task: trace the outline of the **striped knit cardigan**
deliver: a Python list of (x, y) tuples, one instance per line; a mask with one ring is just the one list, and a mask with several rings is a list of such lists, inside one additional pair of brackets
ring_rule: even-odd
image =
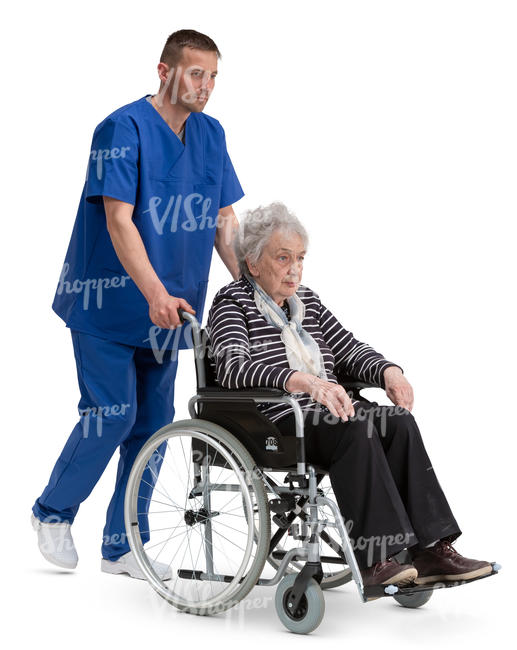
[[(243, 274), (238, 280), (230, 283), (218, 291), (209, 312), (206, 329), (208, 337), (208, 354), (219, 385), (232, 389), (263, 387), (277, 388), (286, 391), (286, 383), (295, 370), (290, 368), (279, 330), (268, 323), (256, 307), (254, 299), (254, 288)], [(338, 383), (334, 373), (337, 369), (356, 379), (371, 383), (384, 389), (383, 372), (387, 367), (397, 365), (388, 361), (370, 346), (355, 339), (352, 333), (346, 330), (335, 317), (321, 302), (317, 294), (307, 287), (300, 285), (296, 293), (305, 305), (305, 316), (302, 326), (317, 342), (321, 350), (329, 382)], [(283, 404), (259, 404), (257, 408), (273, 422), (287, 415), (293, 410), (291, 406)], [(307, 393), (294, 393), (303, 411), (319, 409)]]

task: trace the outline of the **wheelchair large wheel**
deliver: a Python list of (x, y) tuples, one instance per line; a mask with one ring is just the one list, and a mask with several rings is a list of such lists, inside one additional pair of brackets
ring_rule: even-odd
[[(145, 577), (160, 596), (181, 610), (202, 615), (225, 611), (243, 599), (256, 583), (264, 566), (270, 541), (270, 518), (265, 489), (254, 462), (246, 449), (233, 435), (218, 425), (199, 419), (177, 421), (160, 429), (143, 446), (134, 463), (128, 482), (125, 499), (125, 523), (130, 547)], [(172, 571), (172, 579), (163, 581), (153, 567), (154, 562), (165, 563)]]
[[(351, 570), (347, 565), (327, 562), (322, 562), (323, 579), (320, 584), (322, 590), (338, 587), (349, 582), (352, 578)], [(338, 560), (339, 556), (336, 549), (341, 548), (342, 543), (337, 528), (327, 527), (324, 531), (328, 537), (319, 537), (319, 548), (320, 556), (327, 556)], [(294, 539), (286, 531), (284, 535), (273, 551), (286, 552), (294, 547), (299, 546), (300, 542)], [(318, 485), (324, 496), (335, 502), (335, 499), (329, 476), (325, 475)], [(303, 567), (304, 562), (293, 561), (288, 564), (286, 573), (291, 574), (299, 573)], [(319, 507), (320, 516), (329, 520), (335, 519), (329, 507)], [(277, 569), (281, 561), (270, 554), (266, 560), (273, 568)], [(272, 484), (283, 485), (276, 481), (273, 472), (263, 472)], [(293, 522), (300, 525), (303, 514)], [(273, 523), (272, 536), (278, 527)]]

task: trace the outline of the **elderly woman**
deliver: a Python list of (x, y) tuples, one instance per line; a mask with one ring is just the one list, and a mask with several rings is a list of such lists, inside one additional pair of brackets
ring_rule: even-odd
[[(208, 317), (209, 355), (214, 363), (218, 384), (231, 389), (262, 387), (278, 388), (294, 394), (304, 413), (306, 454), (307, 460), (327, 468), (338, 506), (346, 523), (365, 585), (466, 579), (491, 573), (491, 563), (464, 558), (451, 544), (461, 533), (438, 481), (425, 449), (418, 427), (410, 412), (413, 402), (412, 390), (400, 367), (390, 362), (368, 345), (357, 340), (322, 303), (314, 291), (300, 284), (308, 240), (306, 231), (296, 217), (280, 202), (247, 213), (235, 239), (235, 249), (241, 272), (240, 278), (222, 288), (216, 295)], [(336, 374), (342, 371), (352, 377), (382, 387), (397, 407), (352, 400), (337, 382)], [(282, 404), (262, 404), (258, 407), (285, 435), (292, 435), (295, 427), (292, 407)], [(392, 557), (407, 547), (413, 564), (400, 564)]]

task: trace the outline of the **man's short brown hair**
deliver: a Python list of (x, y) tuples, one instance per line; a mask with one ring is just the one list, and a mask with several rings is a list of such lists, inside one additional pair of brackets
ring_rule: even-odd
[(168, 37), (160, 58), (160, 62), (166, 63), (171, 68), (176, 67), (181, 59), (183, 47), (188, 47), (192, 49), (196, 49), (216, 52), (218, 58), (222, 57), (215, 43), (210, 37), (194, 30), (183, 29), (173, 33)]

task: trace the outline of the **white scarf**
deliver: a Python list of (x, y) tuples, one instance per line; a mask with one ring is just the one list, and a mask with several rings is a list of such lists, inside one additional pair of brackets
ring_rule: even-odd
[(271, 325), (281, 330), (281, 339), (284, 344), (290, 368), (311, 374), (326, 380), (327, 376), (320, 347), (311, 335), (301, 326), (305, 316), (305, 305), (296, 293), (287, 298), (291, 315), (290, 322), (285, 313), (251, 276), (246, 275), (246, 277), (255, 290), (254, 295), (255, 303), (259, 311)]

